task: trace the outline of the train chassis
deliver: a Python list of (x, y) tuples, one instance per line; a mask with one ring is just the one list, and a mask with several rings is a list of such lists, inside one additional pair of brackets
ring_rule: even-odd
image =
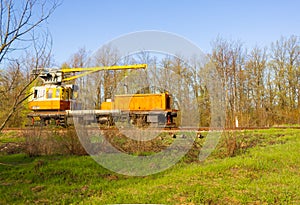
[(71, 111), (63, 112), (65, 111), (53, 112), (35, 112), (28, 114), (29, 123), (27, 124), (30, 126), (34, 126), (38, 125), (43, 126), (53, 125), (57, 126), (66, 127), (74, 125), (74, 121), (79, 124), (84, 125), (97, 124), (100, 126), (124, 126), (131, 127), (129, 126), (146, 127), (176, 127), (176, 123), (174, 122), (174, 118), (177, 117), (177, 112), (172, 111), (150, 112), (118, 112), (106, 113), (88, 112), (84, 112), (77, 110), (79, 111)]

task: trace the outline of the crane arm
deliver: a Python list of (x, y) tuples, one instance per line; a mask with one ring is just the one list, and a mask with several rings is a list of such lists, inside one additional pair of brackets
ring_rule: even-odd
[(145, 69), (147, 68), (147, 64), (137, 64), (133, 65), (117, 66), (111, 66), (97, 67), (79, 68), (71, 68), (61, 69), (61, 72), (64, 73), (80, 72), (84, 72), (83, 73), (73, 76), (61, 79), (63, 80), (61, 81), (68, 81), (72, 80), (85, 76), (94, 72), (105, 70), (119, 70), (136, 69)]
[(102, 70), (118, 70), (135, 69), (145, 69), (147, 68), (147, 64), (134, 64), (136, 65), (132, 65), (116, 66), (109, 66), (97, 67), (79, 68), (68, 68), (62, 69), (60, 70), (64, 73), (75, 72), (92, 71), (94, 72)]
[[(51, 84), (56, 84), (76, 79), (85, 76), (94, 72), (106, 70), (117, 70), (138, 69), (145, 69), (147, 68), (147, 64), (135, 64), (133, 65), (110, 66), (97, 67), (79, 68), (65, 68), (57, 70), (58, 69), (44, 69), (39, 73), (39, 77), (43, 79), (45, 84), (46, 83)], [(80, 72), (82, 73), (69, 77), (64, 77), (64, 74), (69, 73), (77, 73), (75, 72)]]

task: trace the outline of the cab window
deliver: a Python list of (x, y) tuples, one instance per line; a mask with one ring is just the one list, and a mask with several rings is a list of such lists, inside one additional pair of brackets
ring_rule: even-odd
[(53, 92), (53, 90), (51, 89), (49, 89), (47, 94), (47, 98), (52, 98)]
[(69, 100), (70, 96), (69, 89), (66, 89), (66, 100)]
[(61, 90), (62, 95), (61, 96), (62, 101), (63, 100), (65, 100), (65, 96), (66, 98), (65, 93), (65, 89), (63, 87)]
[(33, 98), (37, 98), (38, 92), (38, 90), (36, 89), (34, 90), (34, 94)]
[(60, 88), (56, 88), (56, 92), (55, 97), (58, 98), (60, 97)]

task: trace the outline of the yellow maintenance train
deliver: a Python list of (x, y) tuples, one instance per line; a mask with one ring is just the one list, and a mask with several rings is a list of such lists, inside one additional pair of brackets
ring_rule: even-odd
[[(77, 86), (73, 84), (67, 84), (66, 82), (98, 71), (109, 70), (140, 69), (147, 69), (147, 64), (139, 64), (135, 65), (115, 66), (102, 67), (80, 68), (58, 69), (42, 69), (36, 72), (39, 77), (43, 79), (43, 86), (36, 86), (31, 89), (32, 94), (29, 99), (29, 108), (32, 112), (28, 114), (31, 125), (44, 125), (53, 124), (63, 126), (68, 126), (72, 124), (72, 119), (75, 118), (84, 123), (98, 123), (104, 125), (112, 126), (117, 122), (124, 122), (140, 126), (144, 126), (151, 125), (163, 127), (176, 127), (174, 119), (176, 119), (178, 110), (172, 108), (172, 97), (166, 92), (155, 94), (129, 94), (117, 95), (101, 104), (100, 108), (93, 110), (86, 110), (76, 109), (76, 102), (74, 95), (77, 90)], [(67, 77), (67, 73), (75, 73), (80, 71), (80, 74)]]

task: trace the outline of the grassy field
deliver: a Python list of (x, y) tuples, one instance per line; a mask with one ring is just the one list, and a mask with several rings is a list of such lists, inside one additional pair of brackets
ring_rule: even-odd
[[(1, 154), (0, 159), (0, 204), (112, 204), (131, 203), (136, 204), (140, 203), (165, 204), (300, 204), (300, 130), (294, 129), (272, 129), (263, 130), (228, 132), (224, 134), (217, 148), (205, 162), (198, 162), (194, 159), (198, 152), (192, 150), (187, 157), (168, 170), (157, 174), (143, 177), (132, 177), (120, 175), (105, 169), (99, 165), (90, 156), (66, 156), (58, 155), (31, 157), (23, 153), (13, 154)], [(10, 138), (6, 135), (1, 135), (0, 144), (9, 142)], [(196, 149), (203, 139), (198, 139), (193, 149)], [(19, 140), (12, 138), (14, 142)]]

